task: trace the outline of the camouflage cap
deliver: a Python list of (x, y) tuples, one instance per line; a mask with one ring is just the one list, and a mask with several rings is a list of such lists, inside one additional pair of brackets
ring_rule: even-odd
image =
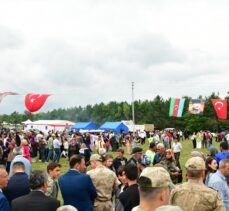
[(182, 211), (182, 209), (180, 207), (176, 206), (169, 205), (165, 205), (165, 206), (158, 207), (155, 211)]
[(142, 172), (140, 176), (141, 177), (145, 177), (151, 180), (151, 186), (152, 188), (167, 187), (173, 188), (174, 186), (170, 178), (170, 176), (168, 172), (162, 167), (146, 167)]
[(205, 156), (202, 152), (196, 151), (192, 151), (190, 157), (190, 158), (193, 157), (199, 157), (203, 159), (205, 162), (206, 158)]
[(188, 160), (185, 165), (186, 169), (191, 170), (204, 170), (206, 169), (204, 160), (202, 158), (198, 157), (193, 157), (189, 159)]
[(90, 158), (90, 161), (102, 161), (102, 157), (98, 154), (92, 154)]

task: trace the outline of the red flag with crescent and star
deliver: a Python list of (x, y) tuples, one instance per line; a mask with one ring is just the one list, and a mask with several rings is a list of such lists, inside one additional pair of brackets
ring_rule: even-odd
[(218, 118), (221, 119), (227, 119), (227, 100), (213, 99), (211, 100), (215, 110)]
[(43, 106), (47, 99), (50, 95), (51, 94), (36, 94), (30, 93), (26, 95), (25, 100), (25, 105), (27, 109), (31, 112), (35, 112), (41, 108)]

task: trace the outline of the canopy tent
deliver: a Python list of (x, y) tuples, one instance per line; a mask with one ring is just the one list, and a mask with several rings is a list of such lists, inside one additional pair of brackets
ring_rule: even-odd
[(98, 126), (92, 122), (79, 122), (75, 124), (71, 129), (71, 130), (75, 132), (75, 131), (84, 130), (94, 130), (98, 129)]
[(106, 122), (102, 125), (101, 125), (99, 129), (108, 131), (112, 131), (111, 130), (115, 132), (116, 134), (122, 132), (120, 131), (124, 131), (126, 134), (129, 130), (128, 128), (124, 123), (120, 122)]

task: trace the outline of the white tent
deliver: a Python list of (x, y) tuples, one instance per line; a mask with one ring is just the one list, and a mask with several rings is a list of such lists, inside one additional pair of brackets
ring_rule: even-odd
[[(70, 128), (76, 123), (66, 120), (37, 120), (39, 121), (29, 122), (25, 124), (25, 130), (29, 130), (33, 129), (43, 131), (44, 133), (48, 133), (48, 131), (53, 130), (53, 131), (57, 131), (70, 130)], [(27, 119), (26, 123), (27, 121), (28, 121)]]

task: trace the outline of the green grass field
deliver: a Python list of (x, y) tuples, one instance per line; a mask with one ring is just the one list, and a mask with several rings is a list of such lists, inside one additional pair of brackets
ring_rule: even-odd
[[(186, 178), (184, 177), (185, 173), (185, 169), (184, 167), (186, 162), (190, 156), (191, 151), (193, 151), (192, 142), (192, 141), (187, 139), (183, 141), (181, 141), (181, 142), (183, 149), (181, 153), (180, 160), (181, 165), (183, 172), (183, 178)], [(37, 162), (32, 164), (32, 169), (35, 170), (46, 170), (47, 163)], [(67, 172), (69, 168), (67, 159), (63, 158), (62, 157), (60, 162), (62, 166), (61, 170), (61, 174), (63, 174)], [(149, 145), (147, 141), (146, 142), (143, 146), (141, 145), (138, 146), (141, 147), (142, 147), (144, 151), (145, 152), (148, 148)], [(196, 149), (194, 150), (202, 152), (206, 155), (208, 154), (208, 153), (207, 149)], [(213, 141), (213, 145), (219, 148), (219, 143), (214, 140)], [(109, 152), (115, 157), (116, 157), (116, 153), (114, 152)], [(62, 203), (62, 198), (60, 193), (59, 195), (59, 198)], [(124, 155), (128, 158), (130, 158), (130, 155), (126, 154)], [(122, 148), (125, 150), (125, 147)]]

